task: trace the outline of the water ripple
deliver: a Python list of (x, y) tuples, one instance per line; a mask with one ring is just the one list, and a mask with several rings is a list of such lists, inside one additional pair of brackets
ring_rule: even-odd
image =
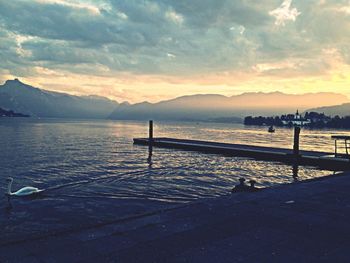
[[(302, 167), (299, 171), (298, 178), (293, 177), (292, 168), (283, 164), (263, 162), (250, 159), (157, 148), (153, 150), (152, 167), (147, 163), (148, 151), (147, 147), (132, 145), (132, 137), (147, 136), (147, 123), (133, 122), (42, 120), (29, 120), (21, 121), (8, 120), (0, 122), (0, 162), (2, 169), (0, 179), (9, 176), (15, 177), (14, 189), (26, 185), (34, 185), (46, 189), (51, 197), (55, 194), (68, 198), (99, 198), (146, 199), (173, 202), (185, 202), (203, 198), (214, 197), (227, 194), (240, 177), (254, 178), (259, 186), (267, 186), (326, 175), (331, 172)], [(266, 132), (266, 128), (256, 127), (245, 127), (241, 125), (218, 124), (156, 123), (155, 128), (156, 135), (161, 136), (207, 140), (284, 147), (291, 147), (293, 133), (291, 129), (280, 128), (272, 135)], [(331, 131), (302, 130), (301, 147), (306, 150), (315, 149), (325, 151), (332, 151), (333, 144), (330, 138)], [(348, 134), (345, 130), (336, 133)], [(3, 184), (0, 188), (5, 191)]]

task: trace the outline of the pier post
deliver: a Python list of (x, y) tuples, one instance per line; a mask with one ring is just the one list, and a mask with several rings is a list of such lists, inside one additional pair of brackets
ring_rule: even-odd
[(149, 143), (151, 144), (153, 141), (153, 120), (150, 120), (149, 123)]
[(294, 137), (293, 154), (296, 156), (300, 155), (299, 154), (299, 141), (301, 128), (299, 126), (295, 126), (294, 129)]
[(151, 119), (149, 122), (149, 137), (148, 144), (149, 154), (147, 160), (147, 161), (151, 167), (152, 164), (152, 160), (153, 148), (153, 122)]

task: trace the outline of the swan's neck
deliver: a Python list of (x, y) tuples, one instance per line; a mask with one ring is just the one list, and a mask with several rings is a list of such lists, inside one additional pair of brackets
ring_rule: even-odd
[(9, 194), (11, 194), (12, 184), (13, 181), (10, 181), (8, 185), (8, 189), (7, 194), (11, 195)]

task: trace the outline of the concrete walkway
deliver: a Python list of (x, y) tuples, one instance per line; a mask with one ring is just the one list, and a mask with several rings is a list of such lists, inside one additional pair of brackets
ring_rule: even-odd
[(253, 193), (238, 193), (213, 200), (207, 200), (126, 220), (98, 226), (68, 233), (63, 233), (15, 243), (5, 244), (0, 247), (0, 262), (196, 262), (350, 262), (350, 174), (343, 174), (315, 180), (280, 186)]

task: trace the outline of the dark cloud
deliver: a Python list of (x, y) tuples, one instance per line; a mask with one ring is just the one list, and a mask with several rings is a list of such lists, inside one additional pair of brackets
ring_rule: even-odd
[[(290, 2), (290, 10), (296, 9), (298, 16), (276, 26), (276, 18), (270, 12), (279, 8), (284, 1), (280, 0), (264, 0), (260, 1), (246, 0), (177, 0), (140, 1), (136, 0), (120, 1), (115, 0), (95, 1), (35, 1), (13, 0), (0, 2), (0, 69), (9, 71), (13, 74), (30, 74), (34, 66), (41, 66), (50, 69), (65, 69), (76, 73), (103, 74), (118, 72), (129, 72), (139, 74), (154, 74), (175, 75), (198, 74), (231, 70), (248, 70), (260, 63), (274, 63), (288, 59), (300, 59), (302, 65), (301, 70), (308, 72), (307, 64), (312, 72), (323, 71), (325, 66), (317, 67), (313, 64), (325, 49), (335, 48), (339, 50), (339, 54), (349, 63), (350, 12), (348, 1), (295, 0)], [(109, 70), (101, 72), (95, 68), (97, 64)]]

